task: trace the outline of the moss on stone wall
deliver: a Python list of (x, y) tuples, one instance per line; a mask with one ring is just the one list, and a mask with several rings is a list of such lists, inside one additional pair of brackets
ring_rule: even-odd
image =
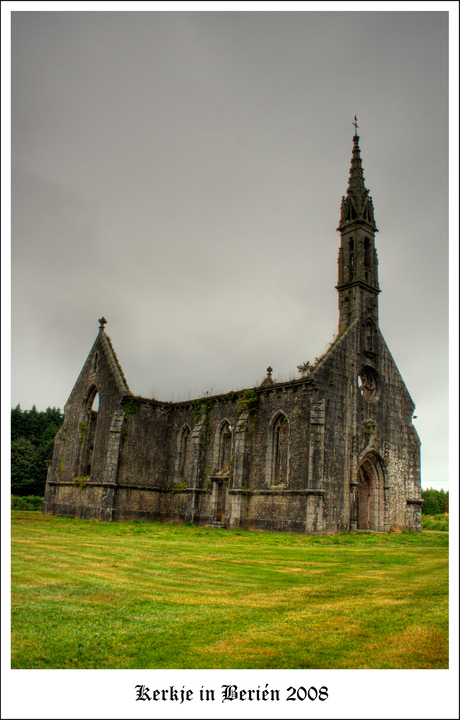
[(89, 475), (87, 476), (82, 476), (74, 478), (74, 485), (78, 486), (81, 491), (86, 484), (90, 477)]
[(138, 398), (133, 397), (124, 404), (124, 408), (125, 418), (129, 417), (129, 415), (133, 415), (137, 414), (140, 406), (141, 400)]
[(79, 429), (80, 433), (79, 438), (79, 442), (82, 443), (84, 442), (87, 431), (87, 427), (85, 423), (81, 422), (79, 424)]
[(241, 413), (247, 410), (249, 413), (253, 413), (256, 411), (259, 401), (259, 396), (255, 389), (251, 388), (244, 391), (244, 392), (238, 403), (238, 412)]

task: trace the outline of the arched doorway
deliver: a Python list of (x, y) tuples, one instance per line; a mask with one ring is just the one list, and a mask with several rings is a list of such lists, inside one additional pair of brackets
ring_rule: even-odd
[(373, 452), (364, 457), (358, 469), (357, 517), (357, 525), (359, 530), (366, 530), (383, 531), (384, 527), (384, 493), (383, 470), (378, 458)]

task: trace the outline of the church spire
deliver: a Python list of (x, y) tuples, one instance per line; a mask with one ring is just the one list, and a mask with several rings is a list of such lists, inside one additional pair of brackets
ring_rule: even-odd
[[(374, 231), (377, 231), (374, 218), (374, 211), (372, 199), (364, 183), (364, 179), (359, 143), (359, 137), (356, 133), (353, 137), (353, 147), (347, 192), (347, 197), (342, 197), (341, 215), (339, 229), (354, 220), (359, 219), (366, 221), (372, 227)], [(356, 116), (355, 117), (355, 132), (357, 127)]]
[(349, 180), (347, 194), (352, 195), (357, 200), (368, 195), (368, 191), (364, 185), (364, 180), (361, 156), (360, 157), (359, 136), (355, 135), (353, 138), (353, 148), (351, 164), (349, 175)]
[(378, 321), (377, 295), (380, 291), (378, 281), (378, 262), (375, 247), (375, 234), (378, 230), (375, 224), (373, 202), (365, 185), (357, 129), (357, 120), (355, 115), (352, 157), (346, 196), (342, 197), (340, 223), (337, 229), (341, 235), (341, 244), (338, 261), (339, 273), (337, 289), (339, 293), (339, 329), (342, 329), (362, 316), (364, 311), (371, 316), (375, 326)]

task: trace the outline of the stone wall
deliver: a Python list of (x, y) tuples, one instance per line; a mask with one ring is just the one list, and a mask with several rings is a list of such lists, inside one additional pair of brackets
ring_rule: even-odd
[[(366, 501), (368, 528), (382, 531), (405, 526), (420, 530), (420, 500), (419, 441), (411, 421), (414, 406), (380, 332), (357, 321), (344, 332), (307, 377), (286, 383), (265, 384), (258, 388), (181, 403), (166, 403), (135, 397), (125, 392), (104, 353), (103, 338), (96, 342), (65, 408), (65, 421), (56, 439), (52, 465), (49, 469), (44, 511), (107, 520), (145, 519), (200, 524), (221, 523), (230, 528), (308, 533), (334, 532), (362, 525)], [(90, 478), (81, 477), (85, 447), (89, 441), (94, 444)], [(95, 387), (101, 398), (97, 419), (87, 407)], [(231, 446), (223, 451), (224, 435)], [(82, 438), (82, 421), (89, 425)], [(95, 353), (100, 352), (95, 373)]]

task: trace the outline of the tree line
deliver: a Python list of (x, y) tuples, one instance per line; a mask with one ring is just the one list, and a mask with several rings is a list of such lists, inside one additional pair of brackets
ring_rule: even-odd
[(430, 488), (421, 492), (421, 496), (423, 500), (422, 509), (422, 514), (427, 515), (434, 515), (449, 513), (449, 491), (445, 492), (442, 488), (440, 491)]
[(49, 407), (44, 411), (38, 411), (35, 405), (29, 410), (21, 410), (19, 403), (11, 412), (11, 491), (13, 495), (24, 496), (32, 495), (43, 496), (45, 489), (47, 470), (46, 461), (52, 458), (55, 435), (62, 424), (64, 416), (60, 408), (53, 408)]

